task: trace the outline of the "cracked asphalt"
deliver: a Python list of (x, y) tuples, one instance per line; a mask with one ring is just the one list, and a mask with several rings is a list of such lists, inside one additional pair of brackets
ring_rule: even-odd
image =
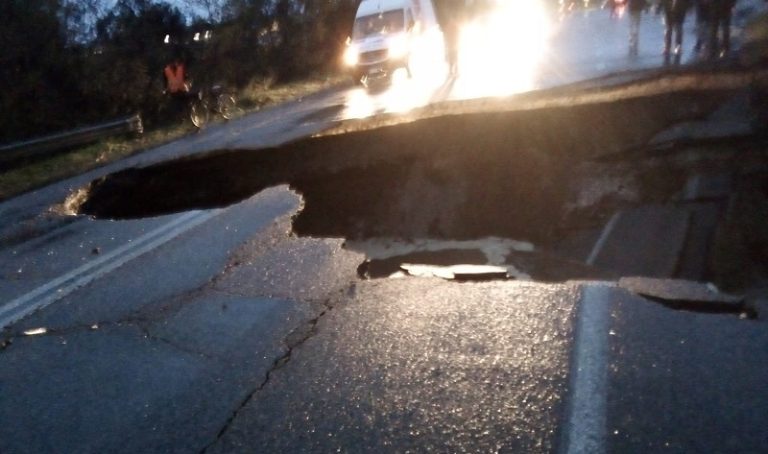
[(499, 452), (548, 452), (557, 444), (555, 427), (562, 407), (568, 367), (568, 347), (572, 339), (572, 314), (579, 290), (574, 286), (543, 286), (527, 283), (457, 284), (431, 280), (385, 280), (355, 284), (317, 323), (316, 334), (294, 348), (289, 361), (270, 375), (270, 385), (258, 390), (210, 452), (247, 452), (257, 446), (268, 452), (314, 452), (395, 450), (402, 451)]
[[(50, 451), (55, 452), (218, 452), (263, 446), (271, 451), (314, 451), (356, 446), (406, 446), (438, 448), (450, 436), (450, 447), (472, 451), (474, 446), (524, 447), (544, 452), (556, 445), (556, 425), (565, 387), (573, 308), (579, 292), (575, 286), (545, 286), (529, 283), (456, 284), (437, 280), (391, 280), (359, 282), (356, 271), (364, 256), (343, 249), (341, 240), (298, 238), (290, 233), (290, 218), (297, 208), (297, 198), (277, 189), (259, 195), (245, 205), (286, 210), (282, 216), (256, 228), (255, 235), (231, 252), (221, 271), (196, 287), (169, 298), (157, 295), (146, 277), (123, 283), (112, 318), (100, 318), (99, 307), (108, 299), (80, 299), (82, 293), (115, 292), (113, 280), (101, 280), (13, 326), (2, 352), (0, 434), (2, 452)], [(147, 268), (152, 260), (183, 262), (190, 245), (175, 251), (179, 258), (160, 250), (127, 266)], [(203, 227), (215, 231), (232, 220), (224, 218)], [(468, 417), (476, 422), (469, 433), (461, 422)], [(44, 325), (45, 334), (24, 335)], [(326, 433), (332, 426), (337, 436), (328, 439)], [(450, 413), (438, 411), (441, 404), (452, 409)], [(252, 432), (252, 423), (265, 430)]]
[[(196, 452), (215, 438), (234, 407), (265, 379), (275, 360), (287, 351), (284, 341), (294, 328), (317, 316), (311, 299), (291, 299), (291, 293), (306, 285), (291, 279), (259, 292), (236, 291), (226, 283), (238, 260), (230, 258), (228, 247), (235, 248), (240, 240), (230, 233), (220, 249), (211, 244), (208, 236), (169, 250), (164, 247), (125, 266), (120, 276), (133, 276), (117, 285), (113, 279), (104, 279), (39, 312), (13, 327), (2, 350), (0, 428), (0, 452)], [(296, 209), (296, 197), (277, 191), (269, 191), (254, 200), (252, 208), (261, 209), (268, 223), (254, 222), (256, 230), (263, 229), (265, 241), (291, 242), (284, 229), (270, 229), (275, 216)], [(175, 276), (156, 279), (141, 272), (157, 271), (156, 262), (189, 263), (187, 276), (180, 265)], [(223, 231), (240, 219), (224, 216), (202, 227), (212, 233)], [(221, 251), (218, 258), (211, 254), (207, 266), (200, 268), (198, 251), (202, 240), (207, 251)], [(22, 333), (42, 325), (49, 331), (32, 337)], [(248, 223), (237, 222), (242, 230)], [(295, 248), (288, 256), (297, 256)]]

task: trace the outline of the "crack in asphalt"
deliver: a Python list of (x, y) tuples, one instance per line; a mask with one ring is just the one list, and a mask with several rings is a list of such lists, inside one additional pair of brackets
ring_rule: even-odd
[(15, 341), (20, 339), (29, 338), (63, 337), (82, 332), (95, 332), (114, 327), (132, 326), (137, 328), (142, 332), (142, 323), (147, 320), (135, 317), (128, 317), (117, 321), (96, 322), (89, 324), (79, 324), (73, 325), (63, 328), (49, 328), (41, 327), (36, 329), (45, 329), (38, 334), (26, 334), (34, 331), (34, 328), (4, 336), (0, 340), (0, 354), (12, 346)]
[[(233, 411), (217, 434), (215, 439), (201, 449), (199, 454), (204, 454), (221, 440), (237, 418), (243, 409), (270, 383), (273, 373), (281, 369), (286, 366), (292, 357), (293, 351), (301, 346), (317, 333), (317, 326), (322, 318), (335, 308), (338, 297), (336, 298), (330, 298), (322, 301), (322, 309), (318, 312), (316, 316), (293, 330), (284, 338), (283, 342), (286, 347), (286, 351), (274, 360), (272, 365), (265, 375), (263, 380), (241, 401)], [(357, 285), (354, 283), (344, 291), (348, 294), (346, 295), (354, 294)]]
[(171, 340), (151, 332), (150, 328), (141, 324), (137, 324), (137, 326), (146, 339), (167, 345), (181, 352), (204, 358), (213, 361), (220, 361), (224, 358), (218, 358), (203, 352), (183, 346)]
[(209, 360), (219, 361), (223, 358), (217, 358), (204, 352), (199, 351), (186, 347), (166, 338), (153, 333), (148, 325), (161, 319), (157, 319), (137, 317), (129, 317), (115, 321), (97, 322), (90, 324), (79, 324), (70, 326), (63, 328), (50, 328), (40, 327), (45, 331), (38, 334), (25, 334), (34, 331), (34, 329), (27, 330), (23, 332), (3, 337), (0, 341), (0, 353), (4, 352), (13, 345), (16, 340), (27, 338), (64, 337), (83, 332), (96, 332), (115, 327), (133, 327), (137, 329), (145, 339), (155, 342), (164, 344), (184, 353), (202, 357)]
[(121, 326), (127, 325), (137, 327), (146, 337), (169, 345), (181, 351), (201, 356), (207, 359), (216, 359), (205, 353), (192, 350), (176, 344), (169, 340), (151, 333), (147, 324), (160, 321), (179, 311), (183, 307), (199, 299), (206, 294), (214, 292), (232, 296), (217, 289), (215, 284), (225, 275), (241, 265), (240, 261), (228, 262), (220, 272), (214, 275), (205, 283), (195, 288), (184, 291), (170, 297), (151, 301), (136, 309), (127, 317), (111, 321), (98, 321), (88, 324), (76, 324), (61, 328), (55, 328), (39, 327), (45, 329), (44, 333), (32, 335), (23, 334), (31, 330), (20, 332), (11, 332), (5, 329), (6, 334), (0, 338), (0, 354), (9, 348), (16, 340), (29, 337), (65, 336), (83, 331), (96, 331), (104, 327)]

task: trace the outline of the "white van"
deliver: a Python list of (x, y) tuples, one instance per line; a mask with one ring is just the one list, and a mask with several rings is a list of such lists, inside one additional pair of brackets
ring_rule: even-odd
[[(427, 52), (442, 53), (442, 39), (432, 0), (363, 0), (356, 13), (352, 35), (348, 41), (348, 46), (344, 55), (344, 63), (351, 69), (356, 80), (365, 84), (369, 81), (390, 77), (398, 68), (404, 68), (410, 75), (414, 65), (414, 60), (428, 48)], [(439, 48), (435, 48), (434, 43), (440, 43)], [(437, 57), (443, 59), (441, 54)]]

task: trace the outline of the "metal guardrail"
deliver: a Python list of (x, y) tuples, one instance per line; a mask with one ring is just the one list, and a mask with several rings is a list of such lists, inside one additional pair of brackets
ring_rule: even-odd
[(37, 156), (63, 149), (72, 146), (81, 145), (114, 135), (125, 133), (143, 134), (143, 125), (140, 115), (136, 114), (131, 116), (96, 125), (84, 127), (43, 137), (23, 141), (0, 146), (0, 163), (6, 163), (23, 158)]

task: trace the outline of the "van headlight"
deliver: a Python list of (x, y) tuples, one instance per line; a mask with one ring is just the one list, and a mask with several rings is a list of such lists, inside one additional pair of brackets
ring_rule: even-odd
[(358, 64), (359, 60), (359, 51), (356, 45), (349, 45), (345, 50), (343, 56), (343, 61), (345, 65), (350, 66), (354, 66)]
[(390, 58), (401, 58), (407, 56), (409, 52), (409, 47), (407, 38), (404, 36), (397, 36), (399, 37), (392, 38), (388, 41), (388, 45), (389, 51), (388, 53)]

